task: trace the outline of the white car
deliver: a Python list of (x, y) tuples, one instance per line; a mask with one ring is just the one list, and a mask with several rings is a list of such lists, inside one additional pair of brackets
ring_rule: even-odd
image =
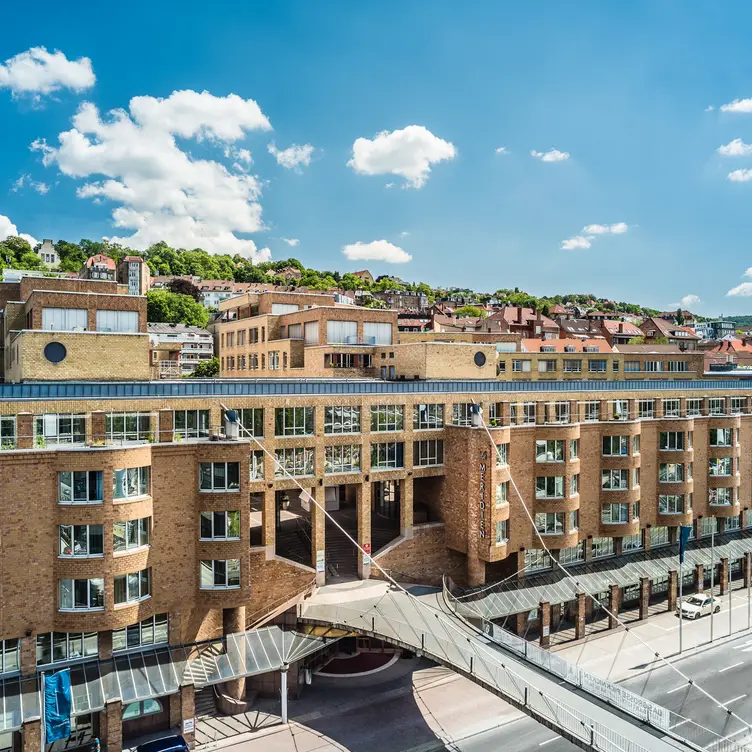
[[(702, 594), (696, 594), (688, 597), (684, 600), (681, 607), (682, 613), (682, 617), (686, 619), (696, 619), (704, 615), (708, 615), (712, 612), (717, 614), (720, 610), (720, 604), (713, 599), (710, 595)], [(680, 612), (677, 607), (677, 614)]]

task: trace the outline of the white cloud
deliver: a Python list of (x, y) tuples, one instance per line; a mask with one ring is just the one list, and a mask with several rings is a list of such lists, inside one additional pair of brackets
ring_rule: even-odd
[(379, 132), (373, 140), (361, 137), (353, 143), (353, 155), (347, 164), (357, 173), (366, 175), (393, 174), (405, 178), (406, 182), (405, 187), (420, 188), (426, 183), (431, 170), (431, 165), (446, 160), (451, 160), (457, 155), (453, 144), (436, 136), (423, 126), (411, 125), (400, 130)]
[(727, 144), (719, 147), (717, 151), (721, 156), (748, 156), (752, 155), (752, 145), (744, 143), (741, 138), (736, 138)]
[(408, 231), (401, 231), (399, 235), (402, 238), (406, 237), (410, 235), (410, 232)]
[(501, 155), (509, 154), (506, 148), (507, 147), (502, 146), (495, 149), (495, 153)]
[(726, 296), (735, 296), (748, 297), (752, 296), (752, 282), (744, 282), (728, 291)]
[(275, 158), (278, 164), (288, 169), (293, 169), (300, 171), (300, 166), (309, 166), (311, 162), (311, 158), (315, 148), (310, 144), (300, 145), (294, 144), (283, 150), (279, 150), (272, 141), (268, 146), (268, 150)]
[(388, 263), (408, 263), (413, 257), (402, 249), (385, 240), (377, 240), (369, 243), (357, 242), (353, 244), (345, 245), (342, 250), (343, 254), (350, 260), (363, 260), (382, 261)]
[(695, 294), (687, 294), (680, 299), (678, 308), (679, 306), (683, 309), (689, 309), (692, 307), (699, 305), (701, 301), (700, 297)]
[(44, 195), (49, 192), (49, 187), (46, 183), (33, 180), (29, 175), (22, 174), (14, 183), (12, 188), (12, 192), (17, 192), (27, 186), (39, 193), (40, 195)]
[(568, 160), (571, 155), (567, 152), (563, 152), (554, 148), (547, 152), (540, 152), (535, 150), (531, 150), (531, 156), (538, 159), (543, 162), (556, 162)]
[(727, 179), (733, 182), (746, 182), (752, 180), (752, 169), (739, 169), (728, 173)]
[(713, 105), (709, 105), (703, 110), (706, 112), (710, 112), (714, 110), (715, 109)]
[(281, 238), (283, 242), (292, 247), (298, 246), (300, 241), (296, 238)]
[(561, 242), (561, 249), (563, 250), (586, 249), (591, 247), (594, 236), (586, 236), (578, 235)]
[(722, 105), (719, 109), (723, 112), (742, 113), (748, 113), (752, 112), (752, 98), (748, 98), (744, 99), (735, 99), (730, 103)]
[(19, 236), (27, 240), (32, 247), (33, 248), (40, 243), (37, 239), (30, 235), (18, 232), (17, 228), (8, 217), (0, 214), (0, 241), (4, 240), (9, 237)]
[(628, 225), (624, 221), (610, 225), (592, 224), (584, 227), (583, 232), (590, 235), (613, 234), (622, 234), (628, 231)]
[(391, 182), (387, 183), (386, 182), (385, 187), (386, 189), (390, 189), (394, 187), (395, 183)]
[(102, 178), (79, 186), (76, 194), (81, 198), (105, 199), (118, 203), (112, 214), (115, 227), (133, 231), (131, 235), (111, 237), (113, 241), (142, 250), (161, 239), (174, 246), (190, 249), (200, 247), (210, 252), (244, 253), (257, 260), (270, 258), (268, 249), (257, 250), (254, 241), (238, 237), (237, 233), (252, 233), (263, 229), (260, 200), (261, 182), (252, 175), (231, 172), (220, 162), (195, 159), (176, 144), (175, 136), (225, 141), (243, 138), (249, 130), (268, 130), (271, 126), (255, 102), (232, 95), (217, 98), (211, 94), (181, 91), (163, 99), (137, 97), (131, 100), (130, 111), (114, 110), (103, 118), (95, 105), (84, 102), (74, 117), (72, 129), (59, 134), (57, 149), (40, 140), (35, 141), (30, 148), (42, 152), (45, 166), (56, 165), (62, 173), (74, 178)]
[(48, 52), (45, 47), (34, 47), (6, 60), (4, 64), (0, 64), (0, 88), (9, 88), (14, 96), (32, 95), (37, 98), (67, 88), (79, 92), (92, 87), (96, 80), (89, 57), (83, 57), (76, 60), (69, 60), (61, 51)]

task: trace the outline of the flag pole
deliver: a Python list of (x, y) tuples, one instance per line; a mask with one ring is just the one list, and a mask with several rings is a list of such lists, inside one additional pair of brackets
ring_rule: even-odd
[(714, 627), (714, 612), (715, 608), (714, 587), (714, 577), (715, 569), (714, 548), (715, 518), (713, 518), (713, 525), (711, 529), (711, 550), (710, 557), (711, 561), (710, 574), (710, 590), (711, 600), (710, 623), (710, 642), (713, 643)]
[(46, 730), (45, 707), (45, 674), (41, 673), (41, 685), (40, 708), (40, 730), (41, 752), (45, 752), (46, 742)]
[(683, 567), (683, 556), (680, 557), (679, 576), (679, 618), (680, 622), (679, 629), (679, 654), (682, 654), (683, 644)]

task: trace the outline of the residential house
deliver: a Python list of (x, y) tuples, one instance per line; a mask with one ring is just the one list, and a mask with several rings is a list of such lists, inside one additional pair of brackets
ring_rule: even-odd
[(630, 340), (642, 337), (643, 333), (639, 327), (632, 323), (623, 321), (604, 320), (600, 322), (601, 333), (611, 346), (628, 344)]
[(45, 265), (51, 268), (56, 267), (59, 263), (59, 258), (56, 249), (52, 240), (48, 239), (44, 239), (38, 252)]
[(103, 254), (97, 254), (88, 258), (82, 267), (79, 273), (79, 277), (83, 279), (112, 281), (116, 281), (116, 262), (111, 258)]
[(146, 295), (151, 286), (151, 276), (149, 266), (143, 258), (138, 256), (128, 255), (117, 266), (117, 279), (119, 283), (128, 285), (128, 295)]
[(426, 294), (422, 293), (404, 290), (390, 290), (381, 292), (373, 292), (373, 297), (385, 302), (388, 308), (399, 310), (424, 310), (428, 308), (428, 298)]
[(353, 276), (357, 277), (367, 283), (372, 284), (374, 283), (374, 278), (371, 273), (367, 270), (362, 270), (353, 272)]
[(687, 327), (680, 326), (669, 322), (659, 317), (649, 317), (639, 326), (645, 338), (645, 344), (653, 344), (661, 338), (667, 339), (669, 344), (677, 346), (682, 350), (692, 350), (697, 349), (697, 345), (701, 338), (693, 331)]
[(191, 375), (199, 362), (211, 359), (214, 354), (212, 333), (200, 327), (173, 323), (148, 323), (148, 331), (151, 347), (151, 363), (154, 378), (171, 378)]

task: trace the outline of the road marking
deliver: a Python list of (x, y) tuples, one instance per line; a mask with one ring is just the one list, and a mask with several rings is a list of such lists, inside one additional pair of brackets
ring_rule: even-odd
[(681, 721), (671, 726), (670, 725), (670, 730), (672, 730), (690, 721), (690, 719), (685, 719)]
[(719, 670), (718, 673), (722, 673), (742, 665), (744, 665), (744, 661), (740, 661), (736, 663)]
[(728, 706), (726, 705), (728, 705), (744, 698), (748, 695), (746, 693), (727, 701), (721, 704)]
[(688, 688), (690, 686), (687, 684), (685, 684), (668, 691), (667, 690), (667, 694), (671, 694)]
[(748, 648), (751, 644), (752, 646), (752, 640), (749, 640), (739, 645), (733, 647), (734, 650), (738, 650)]
[(561, 737), (557, 736), (556, 736), (552, 738), (543, 742), (539, 743), (539, 747), (541, 747), (559, 739)]

